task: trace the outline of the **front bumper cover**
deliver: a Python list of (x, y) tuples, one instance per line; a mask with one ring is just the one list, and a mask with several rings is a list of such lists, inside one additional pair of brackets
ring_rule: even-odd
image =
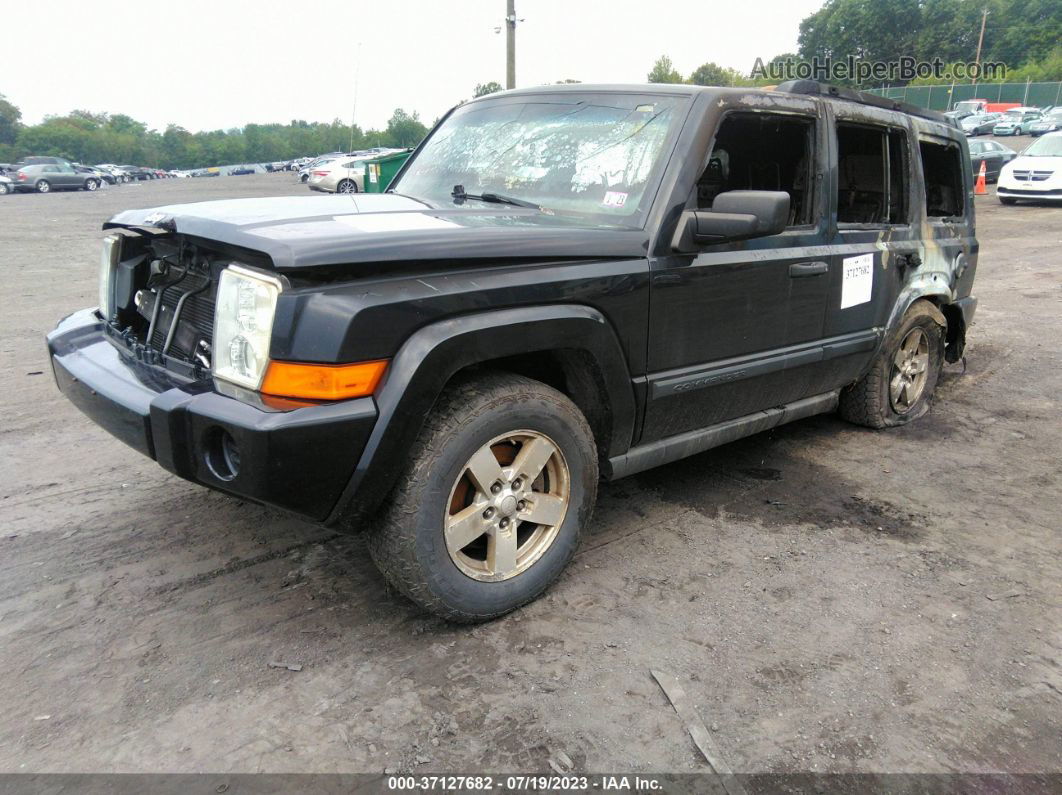
[[(162, 368), (144, 364), (111, 340), (95, 310), (83, 310), (64, 319), (46, 339), (58, 389), (87, 416), (129, 446), (156, 460), (162, 467), (192, 482), (278, 507), (320, 523), (329, 515), (349, 481), (378, 415), (373, 397), (326, 404), (296, 404), (283, 408), (268, 407), (256, 394), (218, 382), (185, 380)], [(220, 478), (208, 460), (221, 429), (229, 434), (238, 446), (240, 466), (234, 477)]]

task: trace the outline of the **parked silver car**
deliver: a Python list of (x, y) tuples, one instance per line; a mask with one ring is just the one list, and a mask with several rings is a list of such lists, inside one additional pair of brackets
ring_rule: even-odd
[(56, 190), (79, 190), (96, 191), (100, 185), (100, 179), (93, 175), (78, 172), (73, 166), (68, 164), (44, 164), (20, 166), (12, 179), (16, 191), (46, 193)]
[(312, 190), (333, 193), (357, 193), (364, 190), (364, 170), (366, 161), (373, 158), (373, 154), (354, 158), (342, 158), (328, 162), (311, 169), (307, 185)]

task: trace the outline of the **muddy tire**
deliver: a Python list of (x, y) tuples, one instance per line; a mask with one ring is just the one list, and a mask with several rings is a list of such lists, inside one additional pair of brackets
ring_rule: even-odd
[(902, 425), (922, 416), (928, 411), (944, 360), (946, 320), (937, 308), (927, 301), (919, 300), (912, 304), (898, 326), (889, 336), (868, 372), (858, 381), (842, 391), (838, 411), (843, 418), (853, 423), (876, 429)]
[(591, 429), (578, 408), (563, 394), (537, 381), (507, 373), (493, 373), (454, 384), (440, 397), (410, 452), (409, 461), (390, 500), (368, 540), (370, 555), (386, 579), (399, 591), (426, 610), (454, 622), (477, 622), (500, 616), (536, 598), (557, 579), (574, 554), (593, 509), (598, 481), (597, 453)]

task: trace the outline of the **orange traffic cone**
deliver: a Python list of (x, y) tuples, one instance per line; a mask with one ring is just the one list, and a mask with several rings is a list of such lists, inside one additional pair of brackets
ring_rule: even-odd
[(987, 195), (986, 180), (986, 162), (982, 160), (978, 176), (977, 177), (974, 190), (974, 195)]

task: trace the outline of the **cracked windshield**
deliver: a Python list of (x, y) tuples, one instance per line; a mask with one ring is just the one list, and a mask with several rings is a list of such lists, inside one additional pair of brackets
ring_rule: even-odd
[(685, 103), (685, 98), (618, 94), (530, 98), (520, 103), (506, 102), (477, 103), (458, 110), (431, 138), (395, 187), (397, 192), (445, 206), (467, 202), (488, 202), (537, 206), (548, 214), (578, 216), (592, 223), (613, 226), (640, 227), (660, 171), (668, 137), (675, 124), (677, 109)]

